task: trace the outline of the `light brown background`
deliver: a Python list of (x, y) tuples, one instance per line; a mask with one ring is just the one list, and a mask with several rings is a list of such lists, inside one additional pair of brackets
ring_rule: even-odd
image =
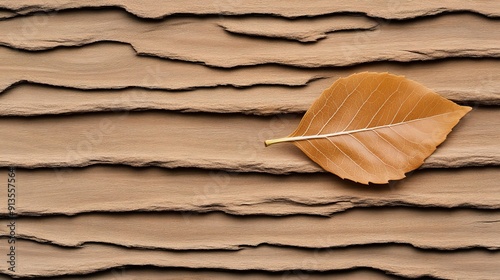
[[(496, 279), (500, 273), (500, 185), (499, 181), (500, 145), (500, 61), (500, 5), (495, 1), (277, 1), (228, 1), (224, 0), (158, 1), (109, 0), (91, 1), (22, 1), (0, 3), (0, 183), (2, 225), (7, 223), (6, 194), (7, 166), (17, 166), (17, 273), (8, 273), (5, 262), (7, 227), (1, 226), (0, 272), (15, 277), (52, 277), (67, 279), (382, 279), (427, 277), (451, 279)], [(385, 185), (359, 185), (325, 173), (291, 144), (264, 148), (263, 140), (288, 135), (317, 96), (338, 78), (360, 71), (390, 72), (416, 80), (451, 100), (474, 107), (424, 165), (405, 179)]]

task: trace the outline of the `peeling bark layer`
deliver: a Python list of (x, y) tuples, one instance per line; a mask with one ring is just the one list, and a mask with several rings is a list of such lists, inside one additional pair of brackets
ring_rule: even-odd
[[(141, 279), (156, 280), (176, 280), (180, 279), (187, 280), (210, 279), (227, 280), (239, 279), (246, 280), (289, 280), (306, 278), (310, 280), (344, 279), (351, 280), (367, 279), (382, 280), (401, 280), (401, 278), (391, 275), (387, 275), (382, 271), (365, 268), (357, 268), (348, 270), (323, 272), (305, 271), (272, 272), (262, 271), (246, 271), (224, 270), (194, 269), (150, 267), (137, 267), (125, 266), (85, 275), (50, 277), (54, 280), (79, 280), (83, 279), (102, 280), (137, 280)], [(7, 279), (13, 279), (6, 276), (3, 278), (0, 275), (0, 279)]]
[(467, 1), (453, 0), (445, 0), (437, 2), (416, 2), (407, 0), (394, 2), (389, 2), (381, 0), (371, 1), (358, 0), (354, 1), (343, 1), (337, 2), (333, 6), (329, 0), (314, 1), (310, 3), (297, 0), (283, 2), (278, 0), (268, 1), (261, 1), (257, 0), (236, 2), (215, 0), (206, 1), (200, 0), (186, 0), (173, 2), (166, 0), (161, 1), (155, 0), (144, 0), (140, 2), (132, 0), (84, 0), (76, 2), (68, 0), (47, 0), (43, 2), (32, 0), (23, 0), (0, 4), (0, 8), (12, 10), (20, 14), (25, 14), (40, 11), (46, 12), (87, 7), (120, 7), (135, 15), (146, 18), (158, 18), (175, 14), (196, 14), (200, 15), (211, 14), (229, 15), (266, 14), (288, 17), (312, 16), (336, 13), (363, 13), (370, 16), (391, 19), (406, 19), (449, 12), (468, 11), (482, 14), (487, 16), (496, 17), (500, 16), (500, 6), (495, 2), (484, 0)]
[[(282, 145), (265, 149), (263, 140), (288, 135), (298, 124), (300, 116), (283, 116), (271, 118), (243, 116), (239, 115), (181, 114), (157, 112), (125, 113), (107, 114), (79, 115), (62, 118), (51, 116), (27, 119), (18, 117), (0, 119), (0, 130), (9, 132), (9, 137), (2, 142), (0, 166), (12, 166), (29, 168), (46, 167), (78, 167), (96, 164), (122, 164), (134, 166), (193, 167), (243, 172), (262, 172), (278, 174), (294, 172), (318, 172), (322, 170), (292, 145)], [(497, 140), (500, 132), (496, 129), (500, 124), (499, 111), (495, 109), (477, 108), (463, 119), (436, 152), (425, 161), (423, 168), (433, 168), (494, 165), (498, 165), (500, 161), (500, 144)], [(33, 144), (33, 134), (38, 138)]]
[[(499, 22), (468, 14), (449, 15), (402, 23), (380, 25), (375, 31), (355, 32), (338, 32), (328, 34), (326, 38), (315, 44), (302, 44), (284, 40), (274, 41), (246, 36), (235, 36), (225, 31), (219, 24), (220, 19), (214, 17), (202, 18), (193, 18), (185, 17), (169, 19), (159, 23), (142, 23), (121, 13), (112, 12), (72, 13), (61, 16), (46, 15), (46, 25), (33, 31), (20, 34), (13, 33), (3, 38), (2, 44), (25, 49), (37, 50), (65, 46), (76, 46), (102, 41), (116, 41), (130, 44), (138, 54), (202, 63), (213, 66), (226, 67), (272, 63), (305, 67), (342, 66), (384, 60), (405, 62), (419, 60), (429, 60), (453, 57), (500, 57), (500, 49), (496, 38), (500, 37)], [(0, 22), (0, 29), (9, 30), (21, 29), (24, 23), (21, 19)]]
[[(267, 246), (267, 245), (235, 251), (173, 251), (129, 249), (120, 247), (98, 244), (87, 245), (82, 248), (72, 249), (40, 244), (20, 239), (16, 242), (18, 251), (27, 265), (20, 265), (15, 275), (19, 277), (32, 276), (52, 276), (70, 274), (80, 274), (89, 273), (125, 265), (146, 265), (162, 267), (197, 268), (244, 270), (286, 271), (295, 270), (325, 271), (350, 269), (360, 267), (367, 267), (385, 271), (387, 273), (411, 278), (426, 276), (453, 279), (495, 279), (500, 270), (497, 265), (499, 260), (499, 253), (476, 249), (470, 250), (446, 252), (438, 252), (430, 250), (418, 250), (408, 246), (395, 245), (360, 247), (352, 247), (336, 249), (317, 250)], [(0, 272), (10, 274), (5, 267), (0, 267)], [(4, 238), (0, 242), (7, 242)]]
[[(289, 71), (285, 68), (271, 67), (256, 67), (241, 71), (242, 75), (253, 77), (256, 84), (264, 83), (267, 77), (260, 77), (260, 73), (284, 73), (282, 78), (276, 75), (276, 83), (286, 83), (289, 78), (295, 76), (299, 82), (321, 76), (326, 78), (309, 82), (305, 87), (271, 86), (262, 85), (245, 88), (224, 87), (204, 88), (188, 91), (153, 90), (141, 88), (118, 90), (80, 90), (39, 85), (21, 84), (10, 89), (0, 95), (0, 115), (7, 116), (35, 116), (35, 115), (128, 110), (171, 110), (189, 112), (238, 113), (264, 115), (287, 113), (304, 113), (323, 90), (329, 87), (336, 79), (358, 72), (368, 71), (375, 72), (389, 72), (402, 75), (421, 83), (445, 97), (460, 102), (490, 105), (500, 103), (500, 62), (493, 60), (468, 60), (464, 59), (433, 62), (404, 64), (380, 63), (343, 69), (297, 70)], [(200, 81), (194, 78), (186, 82), (186, 87), (200, 86)], [(99, 87), (99, 81), (91, 80), (85, 84), (92, 87)], [(123, 81), (132, 84), (129, 75), (123, 75)], [(61, 84), (65, 80), (61, 79), (54, 84)], [(204, 86), (209, 86), (212, 81), (208, 81)]]
[(251, 17), (225, 18), (219, 21), (219, 25), (226, 31), (237, 34), (294, 40), (301, 42), (315, 42), (321, 39), (326, 38), (328, 33), (339, 31), (369, 30), (376, 28), (378, 24), (375, 20), (360, 16), (333, 15), (315, 18), (303, 18), (291, 20), (283, 20), (272, 17), (259, 17), (261, 18)]
[[(263, 271), (238, 271), (232, 270), (216, 271), (205, 269), (174, 269), (154, 267), (122, 267), (124, 268), (112, 269), (88, 275), (66, 276), (50, 278), (56, 280), (79, 280), (83, 279), (102, 280), (137, 280), (141, 279), (156, 280), (179, 280), (177, 279), (190, 280), (208, 279), (229, 280), (239, 279), (246, 280), (294, 280), (298, 279), (319, 280), (344, 279), (351, 280), (367, 279), (380, 280), (396, 280), (401, 278), (385, 274), (383, 271), (368, 269), (355, 269), (343, 271), (316, 272), (312, 271), (267, 272)], [(12, 279), (9, 277), (5, 277), (5, 279)], [(0, 275), (0, 279), (4, 279)]]
[[(219, 211), (237, 215), (259, 214), (264, 215), (284, 215), (297, 214), (328, 215), (355, 207), (392, 206), (437, 207), (447, 208), (464, 207), (486, 209), (500, 209), (500, 202), (498, 176), (499, 168), (471, 168), (451, 170), (430, 169), (415, 171), (403, 180), (370, 188), (362, 187), (329, 174), (297, 174), (284, 176), (244, 173), (238, 174), (215, 171), (193, 170), (173, 170), (158, 168), (134, 168), (122, 166), (92, 166), (94, 167), (71, 169), (17, 169), (17, 175), (21, 183), (17, 187), (22, 197), (16, 207), (18, 215), (48, 215), (57, 214), (72, 215), (85, 212), (178, 211), (198, 212)], [(0, 168), (0, 181), (6, 182), (8, 171)], [(0, 215), (7, 215), (6, 204), (0, 204)], [(0, 195), (6, 196), (6, 188), (1, 188)]]
[[(175, 19), (168, 19), (160, 21), (142, 21), (129, 16), (126, 12), (118, 10), (75, 10), (77, 11), (61, 12), (57, 14), (37, 14), (8, 20), (0, 21), (0, 31), (8, 35), (1, 39), (3, 43), (15, 47), (34, 50), (49, 48), (60, 45), (67, 45), (82, 44), (102, 40), (112, 40), (132, 43), (141, 40), (166, 40), (159, 38), (153, 38), (146, 33), (168, 32), (173, 29), (178, 29), (173, 25), (199, 21), (197, 18), (185, 16)], [(326, 37), (328, 33), (345, 30), (368, 30), (373, 29), (379, 24), (375, 20), (357, 15), (331, 15), (315, 18), (287, 19), (265, 16), (257, 17), (253, 16), (239, 17), (220, 17), (206, 22), (211, 25), (216, 24), (230, 33), (294, 40), (302, 42), (313, 42)]]
[(313, 79), (322, 77), (315, 73), (289, 67), (283, 67), (272, 65), (261, 66), (256, 69), (252, 67), (231, 70), (217, 69), (191, 63), (167, 60), (160, 60), (150, 57), (137, 56), (129, 46), (116, 43), (101, 43), (79, 48), (65, 48), (44, 52), (23, 52), (0, 46), (0, 68), (3, 74), (0, 78), (0, 92), (14, 84), (25, 81), (29, 82), (84, 89), (93, 89), (98, 88), (113, 89), (131, 87), (158, 88), (175, 90), (188, 89), (198, 87), (210, 87), (222, 85), (241, 86), (248, 86), (259, 84), (303, 85)]
[[(311, 248), (325, 248), (355, 245), (394, 243), (409, 244), (415, 247), (448, 250), (463, 248), (480, 247), (496, 250), (500, 248), (500, 240), (497, 235), (500, 230), (500, 211), (456, 210), (418, 210), (399, 208), (393, 209), (355, 209), (329, 218), (304, 216), (278, 217), (238, 217), (219, 213), (201, 214), (197, 215), (186, 213), (138, 213), (116, 214), (85, 214), (72, 217), (63, 216), (47, 217), (26, 217), (16, 219), (17, 237), (71, 247), (75, 247), (90, 243), (104, 243), (136, 248), (186, 250), (236, 250), (248, 246), (257, 246), (263, 244)], [(0, 230), (0, 236), (9, 237), (9, 229), (3, 226)], [(9, 224), (6, 218), (3, 223)]]

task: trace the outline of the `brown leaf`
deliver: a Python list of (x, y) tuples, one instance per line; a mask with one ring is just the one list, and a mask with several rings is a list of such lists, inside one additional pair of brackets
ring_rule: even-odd
[(448, 133), (471, 108), (458, 105), (444, 98), (418, 83), (405, 78), (387, 73), (377, 73), (363, 72), (339, 79), (318, 98), (305, 114), (296, 130), (286, 138), (266, 140), (266, 146), (282, 142), (292, 142), (303, 151), (306, 155), (325, 169), (341, 177), (365, 184), (372, 182), (380, 184), (404, 178), (406, 173), (419, 167), (435, 150), (437, 146), (445, 140)]

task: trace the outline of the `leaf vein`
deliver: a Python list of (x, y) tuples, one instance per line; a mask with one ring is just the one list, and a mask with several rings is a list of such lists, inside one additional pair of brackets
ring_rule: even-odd
[(345, 157), (349, 159), (351, 161), (361, 169), (369, 175), (371, 175), (371, 173), (366, 170), (366, 169), (361, 166), (354, 160), (349, 156), (333, 142), (331, 139), (327, 138), (328, 141), (336, 147), (339, 151), (343, 153)]
[[(364, 143), (354, 136), (355, 135), (350, 134), (349, 136), (351, 136), (353, 138), (362, 145), (364, 149), (365, 149), (376, 158), (381, 162), (385, 165), (383, 166), (389, 166), (394, 169), (398, 169), (394, 166), (393, 166), (386, 162), (381, 158), (370, 150)], [(387, 168), (385, 168), (386, 170), (386, 172), (388, 172)]]
[[(340, 106), (337, 107), (337, 109), (332, 115), (324, 124), (318, 132), (319, 133), (321, 133), (324, 129), (331, 121), (335, 116), (340, 109), (341, 108), (342, 108), (344, 104), (349, 97), (353, 95), (353, 94), (358, 88), (366, 78), (365, 76), (358, 84), (344, 99)], [(347, 92), (347, 87), (343, 84), (345, 88), (346, 92)]]

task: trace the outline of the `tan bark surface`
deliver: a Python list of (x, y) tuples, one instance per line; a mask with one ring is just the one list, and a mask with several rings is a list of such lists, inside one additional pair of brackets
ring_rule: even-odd
[(126, 268), (111, 269), (98, 273), (82, 276), (66, 276), (55, 278), (58, 280), (77, 280), (84, 279), (107, 280), (114, 280), (118, 279), (131, 280), (149, 279), (152, 280), (176, 280), (180, 279), (189, 280), (208, 279), (231, 280), (235, 279), (252, 280), (289, 280), (306, 278), (312, 280), (346, 279), (351, 280), (367, 279), (382, 280), (399, 279), (399, 278), (382, 272), (370, 269), (355, 269), (346, 271), (318, 273), (301, 271), (295, 272), (278, 272), (272, 273), (266, 272), (244, 271), (218, 271), (194, 269), (176, 269), (174, 270), (158, 268), (138, 269), (137, 268), (125, 267)]
[(252, 17), (232, 18), (225, 18), (220, 20), (218, 24), (226, 31), (237, 34), (267, 37), (274, 38), (279, 38), (304, 42), (314, 42), (326, 38), (328, 33), (339, 31), (368, 30), (375, 29), (378, 24), (375, 20), (360, 16), (332, 15), (328, 16), (313, 18), (302, 18), (291, 20), (278, 19), (274, 17), (266, 17), (256, 18)]
[(220, 85), (247, 86), (258, 84), (302, 85), (313, 79), (320, 78), (320, 73), (307, 72), (292, 68), (270, 65), (256, 68), (242, 68), (231, 71), (211, 68), (204, 66), (185, 62), (166, 60), (159, 60), (151, 57), (137, 56), (130, 46), (116, 43), (101, 43), (79, 48), (63, 48), (45, 52), (23, 52), (0, 46), (0, 54), (2, 58), (0, 68), (5, 70), (5, 74), (0, 79), (0, 90), (4, 90), (14, 84), (21, 82), (29, 82), (84, 89), (104, 88), (111, 89), (131, 87), (157, 88), (179, 90), (200, 87), (211, 87)]
[(10, 9), (22, 14), (40, 11), (50, 11), (75, 8), (110, 6), (120, 7), (138, 16), (148, 18), (157, 18), (175, 14), (210, 14), (233, 15), (256, 14), (266, 14), (289, 17), (324, 15), (325, 14), (351, 12), (364, 13), (371, 16), (392, 19), (405, 19), (448, 12), (469, 11), (483, 14), (489, 16), (496, 17), (500, 16), (500, 6), (495, 2), (484, 0), (465, 1), (455, 0), (445, 0), (437, 2), (417, 2), (409, 0), (390, 2), (381, 0), (371, 1), (362, 0), (337, 2), (333, 6), (329, 0), (314, 1), (310, 3), (297, 0), (283, 2), (279, 0), (267, 1), (256, 0), (231, 2), (231, 1), (212, 0), (208, 1), (200, 0), (186, 0), (173, 2), (166, 0), (144, 0), (140, 2), (132, 0), (85, 0), (76, 2), (69, 0), (48, 0), (42, 1), (28, 0), (14, 1), (2, 4), (0, 8)]
[[(401, 1), (365, 0), (343, 1), (318, 0), (312, 1), (140, 0), (20, 0), (0, 2), (0, 183), (0, 278), (89, 279), (390, 279), (428, 277), (440, 279), (498, 279), (499, 269), (500, 149), (500, 60), (500, 2), (485, 0)], [(449, 99), (474, 108), (418, 170), (407, 174), (407, 178), (384, 185), (362, 186), (324, 172), (291, 144), (264, 148), (263, 140), (289, 135), (314, 100), (338, 78), (362, 71), (385, 72), (407, 76)], [(8, 217), (9, 166), (16, 167), (15, 218)], [(10, 222), (16, 221), (16, 272), (8, 271)]]
[[(306, 67), (341, 66), (384, 60), (404, 62), (419, 60), (429, 60), (453, 57), (500, 57), (500, 49), (496, 40), (500, 35), (500, 30), (497, 22), (477, 15), (457, 14), (395, 24), (387, 23), (372, 31), (330, 33), (326, 38), (314, 44), (301, 44), (293, 41), (271, 40), (246, 36), (235, 36), (218, 25), (220, 19), (216, 17), (199, 18), (187, 17), (168, 19), (158, 23), (144, 24), (122, 13), (113, 12), (108, 12), (65, 14), (63, 18), (59, 15), (46, 15), (45, 25), (25, 34), (10, 33), (2, 43), (14, 47), (34, 50), (50, 48), (58, 46), (75, 46), (102, 41), (116, 41), (130, 44), (138, 54), (195, 62), (221, 67), (231, 67), (272, 63)], [(0, 23), (4, 30), (12, 30), (12, 26), (22, 26), (23, 22), (17, 23), (15, 19)], [(72, 20), (64, 19), (71, 16)], [(66, 22), (61, 25), (58, 21)]]
[[(212, 88), (201, 88), (185, 91), (156, 90), (140, 88), (134, 88), (119, 90), (81, 90), (51, 86), (23, 84), (11, 88), (0, 95), (0, 115), (23, 116), (85, 112), (93, 112), (115, 110), (170, 110), (190, 112), (241, 113), (247, 114), (268, 115), (283, 113), (303, 113), (325, 89), (340, 77), (363, 71), (396, 73), (421, 83), (445, 97), (462, 103), (484, 105), (500, 104), (500, 63), (495, 60), (465, 60), (450, 60), (427, 63), (411, 63), (402, 65), (391, 63), (379, 63), (371, 65), (356, 66), (351, 68), (295, 70), (279, 67), (264, 67), (260, 66), (240, 71), (241, 75), (255, 84), (247, 88), (239, 88), (219, 86)], [(208, 80), (195, 79), (196, 70), (183, 74), (192, 79), (186, 81), (184, 87), (208, 86), (213, 85), (213, 81)], [(141, 82), (135, 82), (127, 72), (117, 74), (116, 80), (124, 86), (148, 86)], [(106, 85), (94, 78), (98, 75), (88, 73), (89, 78), (81, 88), (100, 88)], [(309, 82), (306, 86), (298, 87), (260, 85), (267, 82), (285, 85), (304, 83), (317, 77), (325, 78)], [(48, 83), (48, 74), (36, 74), (41, 82)], [(230, 76), (219, 77), (220, 84), (230, 83)], [(168, 87), (166, 80), (158, 79), (159, 87)], [(52, 83), (55, 85), (67, 83), (66, 79), (61, 78)], [(107, 65), (103, 62), (103, 66), (93, 67), (94, 71)], [(276, 73), (271, 80), (269, 74)], [(260, 73), (267, 73), (263, 77)]]
[[(299, 116), (284, 116), (271, 118), (230, 115), (181, 114), (161, 112), (148, 112), (107, 114), (78, 115), (62, 118), (51, 116), (36, 118), (8, 118), (0, 119), (0, 130), (9, 132), (9, 137), (3, 140), (1, 166), (12, 166), (32, 168), (45, 167), (86, 166), (96, 164), (122, 164), (134, 166), (193, 167), (243, 172), (262, 172), (278, 174), (294, 172), (317, 172), (322, 170), (292, 145), (282, 145), (265, 149), (263, 140), (288, 135), (298, 125)], [(448, 137), (447, 141), (441, 145), (438, 150), (427, 159), (422, 167), (431, 168), (496, 165), (500, 162), (500, 144), (497, 140), (500, 132), (496, 128), (500, 123), (499, 110), (488, 108), (478, 108), (467, 115)]]
[[(276, 247), (267, 245), (236, 251), (173, 251), (128, 249), (122, 247), (98, 244), (94, 244), (72, 249), (26, 241), (20, 239), (17, 243), (19, 255), (23, 256), (24, 262), (29, 265), (20, 265), (16, 276), (31, 276), (40, 275), (47, 276), (89, 273), (125, 265), (192, 268), (200, 268), (242, 270), (288, 271), (293, 270), (307, 270), (312, 268), (317, 271), (341, 270), (359, 267), (368, 267), (384, 271), (388, 273), (411, 278), (425, 276), (441, 278), (466, 279), (494, 279), (500, 271), (497, 265), (499, 257), (497, 252), (490, 252), (480, 249), (446, 252), (423, 251), (407, 246), (396, 245), (357, 247), (321, 250), (301, 249), (285, 247)], [(6, 269), (2, 267), (0, 271), (6, 274)], [(0, 242), (7, 242), (4, 238)]]
[[(486, 209), (500, 209), (500, 202), (498, 176), (499, 168), (432, 169), (420, 170), (410, 174), (403, 180), (373, 187), (360, 187), (353, 183), (329, 174), (298, 174), (282, 176), (263, 174), (239, 174), (216, 171), (190, 170), (173, 170), (158, 168), (135, 168), (120, 166), (94, 166), (86, 168), (38, 169), (17, 169), (18, 177), (21, 182), (17, 187), (22, 199), (18, 203), (16, 212), (20, 215), (38, 215), (61, 214), (70, 215), (85, 212), (176, 211), (194, 212), (221, 211), (237, 215), (259, 214), (270, 215), (306, 214), (317, 215), (328, 215), (355, 207), (390, 206), (438, 207), (446, 208), (467, 207)], [(7, 170), (1, 169), (0, 180), (7, 181)], [(7, 215), (7, 209), (5, 204), (0, 204), (0, 214)], [(0, 195), (6, 195), (6, 189), (1, 188)]]
[[(311, 248), (325, 248), (358, 245), (392, 243), (409, 244), (416, 247), (449, 250), (461, 248), (482, 247), (492, 249), (499, 249), (500, 211), (456, 210), (428, 210), (395, 208), (393, 209), (359, 209), (347, 211), (329, 218), (304, 216), (278, 217), (239, 217), (218, 213), (193, 215), (184, 213), (157, 213), (153, 216), (149, 213), (115, 214), (86, 214), (73, 217), (29, 217), (17, 219), (18, 237), (65, 246), (75, 247), (88, 243), (103, 243), (138, 248), (186, 250), (207, 249), (235, 250), (249, 246), (257, 246), (263, 244)], [(8, 236), (9, 232), (6, 226), (0, 229), (0, 236)], [(9, 224), (5, 218), (4, 223)]]

